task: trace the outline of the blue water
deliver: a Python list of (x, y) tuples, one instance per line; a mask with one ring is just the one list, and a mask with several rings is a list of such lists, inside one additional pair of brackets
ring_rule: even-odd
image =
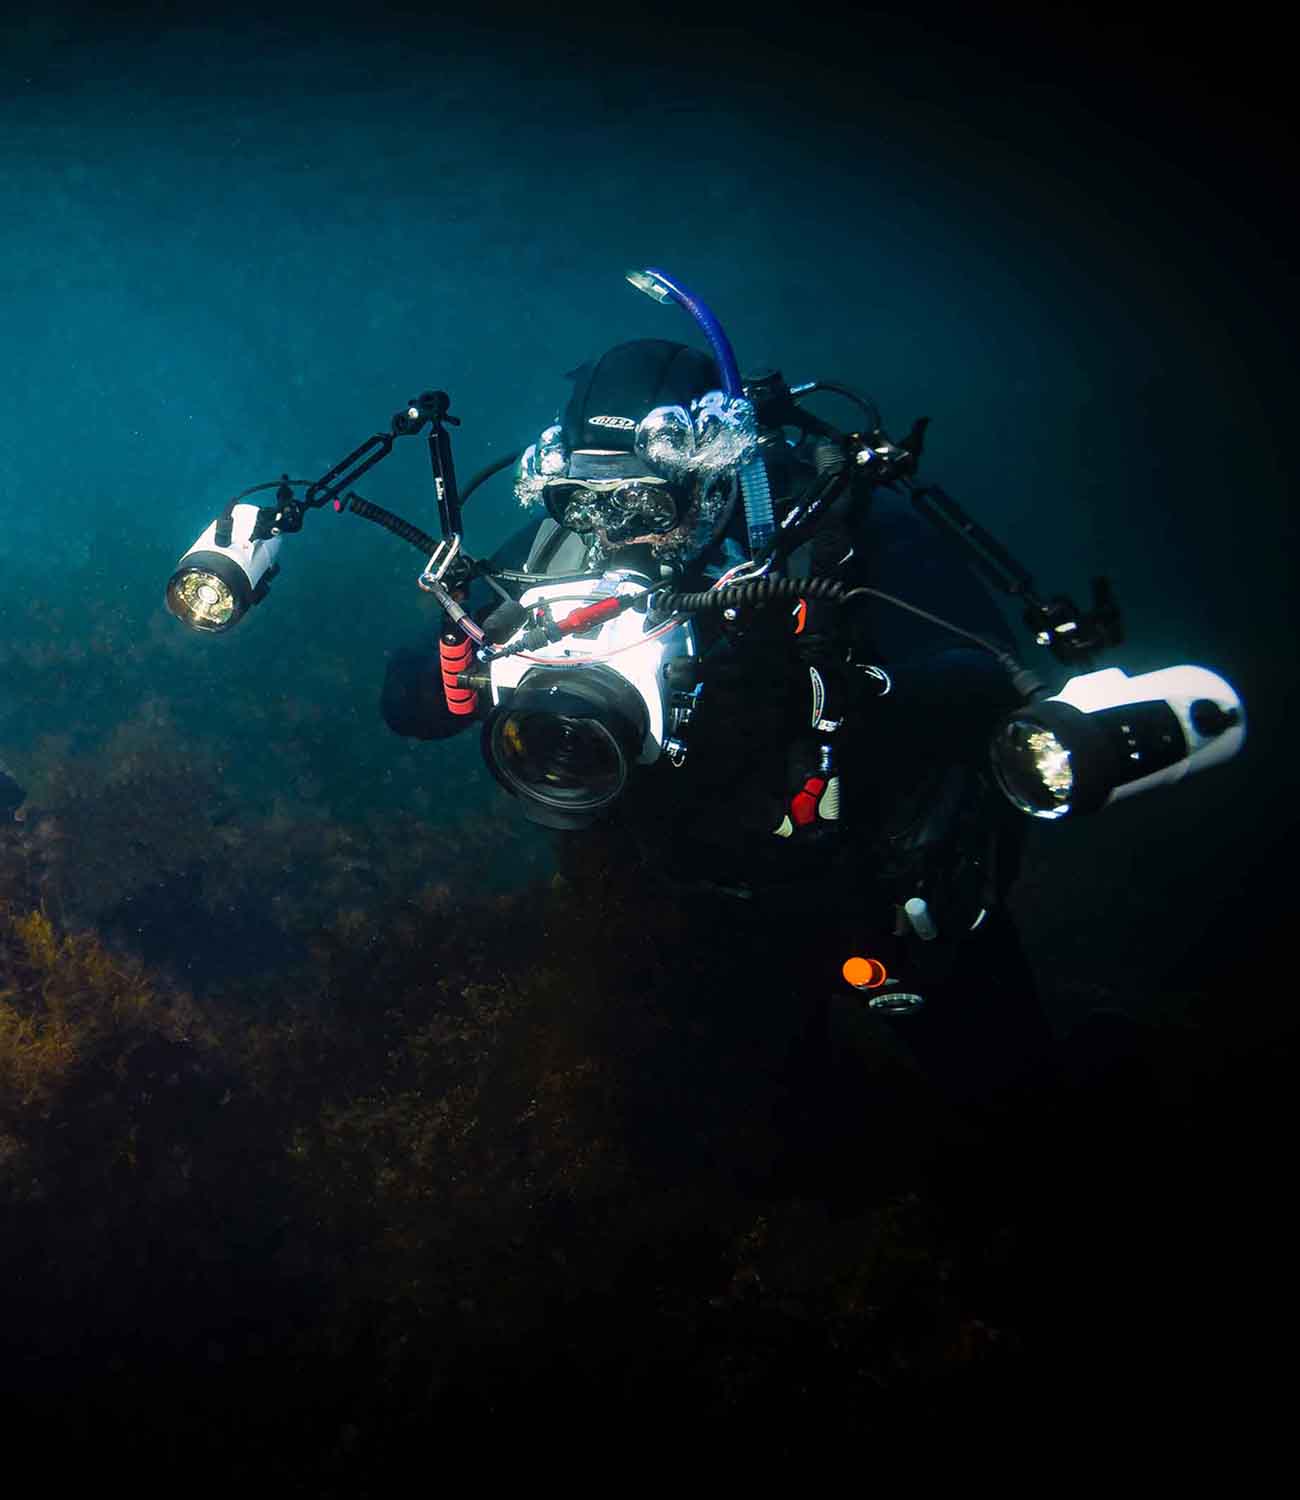
[[(1060, 1023), (1102, 982), (1152, 1013), (1179, 1004), (1169, 978), (1245, 887), (1259, 891), (1289, 817), (1294, 521), (1289, 506), (1293, 275), (1272, 180), (1251, 153), (1278, 145), (1263, 116), (1175, 118), (1132, 79), (1092, 89), (1058, 46), (1041, 63), (901, 20), (820, 57), (813, 42), (708, 30), (574, 29), (493, 11), (420, 23), (376, 8), (372, 26), (316, 11), (317, 25), (269, 21), (10, 19), (0, 33), (0, 678), (0, 747), (39, 801), (53, 762), (111, 753), (131, 733), (214, 760), (242, 809), (305, 808), (352, 825), (399, 812), (424, 822), (499, 803), (469, 738), (440, 748), (398, 742), (376, 712), (386, 650), (432, 627), (413, 550), (352, 518), (319, 511), (285, 544), (272, 598), (227, 640), (191, 639), (162, 609), (162, 589), (176, 560), (229, 496), (262, 479), (318, 476), (426, 387), (450, 392), (460, 475), (534, 437), (564, 399), (563, 372), (624, 338), (693, 336), (682, 314), (636, 295), (621, 277), (630, 265), (669, 267), (718, 311), (746, 368), (777, 364), (791, 380), (835, 378), (869, 389), (897, 436), (920, 414), (933, 417), (925, 469), (1020, 555), (1042, 590), (1084, 594), (1094, 571), (1115, 579), (1131, 640), (1112, 660), (1133, 672), (1185, 660), (1218, 669), (1240, 689), (1252, 715), (1249, 749), (1235, 764), (1084, 826), (1035, 835), (1026, 934), (1044, 964), (1072, 979), (1050, 991)], [(430, 530), (436, 526), (423, 443), (409, 440), (356, 488)], [(485, 554), (519, 522), (507, 482), (496, 480), (470, 502), (468, 545)]]

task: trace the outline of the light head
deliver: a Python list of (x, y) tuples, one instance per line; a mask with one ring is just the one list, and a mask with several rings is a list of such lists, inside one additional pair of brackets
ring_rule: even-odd
[(278, 536), (254, 539), (253, 532), (260, 514), (256, 506), (245, 503), (234, 505), (229, 521), (229, 541), (223, 545), (216, 539), (223, 522), (214, 520), (180, 560), (166, 588), (165, 600), (168, 610), (186, 626), (201, 633), (223, 633), (232, 629), (264, 596), (279, 567), (275, 560), (282, 539)]
[(1030, 704), (1009, 716), (994, 736), (990, 748), (995, 776), (1005, 796), (1022, 812), (1047, 821), (1084, 814), (1232, 758), (1245, 742), (1245, 712), (1239, 696), (1221, 676), (1198, 666), (1182, 665), (1129, 678), (1119, 667), (1073, 677), (1056, 696)]

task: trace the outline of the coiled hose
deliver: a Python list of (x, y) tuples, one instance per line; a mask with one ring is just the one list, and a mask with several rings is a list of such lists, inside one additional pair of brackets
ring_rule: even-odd
[(924, 619), (978, 646), (993, 655), (1011, 678), (1017, 691), (1027, 700), (1044, 690), (1041, 681), (1010, 652), (991, 641), (885, 591), (862, 585), (849, 588), (840, 580), (823, 577), (788, 578), (764, 576), (700, 593), (671, 594), (656, 593), (651, 600), (654, 608), (665, 613), (687, 613), (796, 600), (826, 600), (841, 606), (863, 598), (879, 599)]
[[(386, 509), (366, 500), (354, 492), (349, 492), (346, 508), (353, 513), (382, 526), (423, 553), (427, 557), (432, 556), (438, 544), (434, 539), (422, 530)], [(473, 475), (460, 491), (461, 503), (484, 482), (516, 461), (521, 454), (516, 450), (499, 457)]]
[(439, 544), (424, 531), (384, 508), (366, 500), (350, 491), (347, 498), (347, 507), (350, 512), (376, 523), (421, 551), (426, 558), (431, 557)]
[(822, 577), (796, 578), (776, 577), (762, 577), (703, 592), (654, 595), (653, 603), (656, 609), (667, 612), (686, 613), (740, 606), (755, 606), (774, 602), (816, 599), (843, 602), (850, 592), (840, 580)]

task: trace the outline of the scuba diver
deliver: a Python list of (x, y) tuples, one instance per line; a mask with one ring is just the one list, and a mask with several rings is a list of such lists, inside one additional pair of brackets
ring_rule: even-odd
[[(692, 652), (665, 663), (679, 698), (673, 744), (626, 780), (605, 765), (606, 724), (591, 725), (602, 711), (617, 738), (617, 683), (589, 679), (564, 720), (518, 712), (488, 735), (488, 764), (534, 822), (564, 830), (556, 851), (564, 874), (583, 868), (572, 831), (602, 842), (597, 868), (628, 883), (655, 878), (692, 893), (738, 936), (752, 925), (801, 934), (794, 960), (815, 996), (859, 982), (884, 1017), (907, 1018), (902, 1037), (931, 1071), (957, 1069), (991, 1087), (990, 1061), (972, 1067), (972, 1044), (997, 1040), (1003, 1073), (1030, 1064), (1049, 1040), (1026, 961), (1002, 907), (1027, 825), (993, 786), (986, 741), (1021, 698), (999, 657), (920, 615), (866, 595), (854, 607), (820, 595), (826, 587), (886, 589), (1011, 653), (1013, 637), (956, 545), (925, 522), (896, 484), (847, 461), (838, 436), (814, 419), (792, 438), (775, 431), (758, 443), (777, 528), (794, 517), (795, 543), (781, 550), (789, 597), (700, 612)], [(509, 539), (493, 560), (544, 582), (617, 569), (699, 595), (745, 567), (747, 533), (737, 458), (744, 440), (725, 428), (721, 373), (713, 357), (677, 342), (643, 339), (619, 345), (569, 374), (574, 388), (560, 416), (519, 459), (515, 487), (520, 502), (543, 513)], [(426, 740), (447, 739), (479, 721), (462, 710), (471, 695), (445, 691), (436, 639), (391, 654), (380, 707), (395, 733)], [(647, 439), (647, 417), (684, 411), (696, 429), (714, 427), (714, 454), (697, 437), (691, 463), (675, 465)], [(520, 609), (477, 584), (468, 599), (489, 641), (508, 638), (520, 626)], [(920, 456), (922, 425), (890, 456), (900, 475)], [(572, 683), (542, 669), (530, 689), (553, 699)], [(776, 374), (763, 377), (774, 401), (793, 404)], [(797, 527), (798, 512), (821, 498), (815, 526)], [(908, 938), (922, 951), (904, 968), (894, 956)], [(873, 406), (862, 403), (872, 431), (880, 427)]]
[[(167, 587), (167, 608), (193, 630), (226, 631), (267, 595), (283, 540), (324, 504), (382, 525), (428, 558), (416, 582), (442, 606), (439, 636), (392, 653), (380, 706), (395, 733), (431, 741), (476, 729), (488, 769), (532, 821), (560, 831), (562, 851), (596, 838), (629, 880), (664, 880), (760, 944), (788, 949), (784, 973), (816, 995), (847, 994), (893, 1027), (920, 1065), (958, 1098), (989, 1093), (1034, 1069), (1051, 1039), (1005, 902), (1030, 816), (1045, 821), (1084, 814), (1229, 758), (1244, 741), (1244, 707), (1218, 674), (1188, 664), (1130, 678), (1119, 668), (1093, 670), (1093, 655), (1122, 641), (1119, 611), (1106, 580), (1094, 579), (1091, 609), (1036, 594), (1028, 573), (942, 489), (916, 480), (928, 420), (893, 442), (872, 400), (831, 381), (790, 385), (777, 370), (741, 377), (732, 347), (711, 309), (662, 269), (628, 272), (633, 287), (689, 313), (710, 351), (655, 337), (619, 344), (571, 373), (572, 392), (556, 419), (526, 448), (491, 463), (460, 489), (451, 458), (449, 396), (426, 390), (318, 481), (272, 480), (237, 495), (181, 559)], [(401, 438), (426, 433), (441, 534), (438, 540), (349, 488)], [(529, 521), (489, 560), (474, 560), (463, 547), (461, 504), (481, 483), (509, 468)], [(1054, 695), (1015, 657), (1012, 633), (976, 573), (1018, 601), (1036, 642), (1076, 673)], [(856, 425), (840, 428), (807, 404), (819, 392), (849, 404)], [(275, 502), (261, 507), (246, 497), (270, 488)]]

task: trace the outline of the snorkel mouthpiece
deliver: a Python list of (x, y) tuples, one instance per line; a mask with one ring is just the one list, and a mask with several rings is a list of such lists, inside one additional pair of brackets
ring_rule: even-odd
[(661, 303), (666, 303), (670, 298), (671, 293), (663, 281), (655, 272), (648, 270), (634, 270), (626, 272), (626, 278), (633, 286)]

